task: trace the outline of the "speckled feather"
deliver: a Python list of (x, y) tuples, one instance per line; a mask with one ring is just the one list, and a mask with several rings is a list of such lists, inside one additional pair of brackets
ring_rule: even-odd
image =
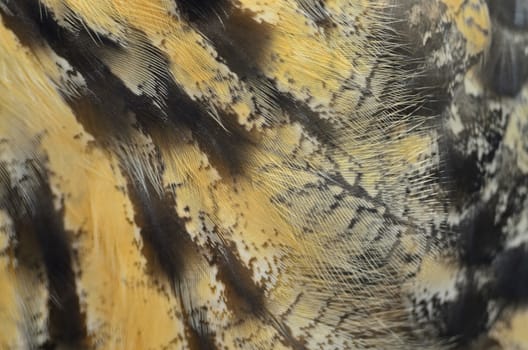
[(0, 349), (459, 349), (528, 349), (528, 183), (528, 0), (214, 0), (0, 0)]

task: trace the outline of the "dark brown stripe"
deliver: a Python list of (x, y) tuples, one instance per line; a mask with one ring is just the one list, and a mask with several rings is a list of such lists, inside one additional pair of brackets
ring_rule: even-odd
[(189, 21), (196, 22), (205, 22), (215, 18), (213, 17), (222, 17), (230, 6), (230, 0), (175, 0), (178, 8)]
[[(36, 205), (29, 210), (20, 210), (23, 206), (23, 198), (20, 192), (20, 187), (25, 183), (15, 184), (3, 183), (3, 187), (11, 187), (8, 196), (3, 204), (14, 221), (14, 226), (17, 237), (17, 244), (15, 250), (15, 255), (19, 263), (31, 270), (38, 271), (42, 266), (45, 272), (49, 294), (48, 306), (49, 310), (48, 326), (49, 338), (42, 347), (66, 346), (80, 349), (86, 347), (88, 340), (84, 316), (81, 312), (73, 268), (73, 253), (69, 236), (63, 226), (63, 213), (55, 211), (53, 200), (53, 195), (45, 177), (27, 161), (27, 170), (32, 174), (30, 179), (39, 185), (34, 187), (33, 200)], [(35, 343), (33, 338), (29, 343)]]
[(232, 244), (227, 247), (217, 247), (214, 263), (218, 266), (218, 277), (222, 282), (225, 287), (225, 292), (226, 302), (229, 308), (238, 315), (241, 319), (246, 319), (248, 316), (260, 318), (264, 323), (271, 325), (277, 332), (280, 336), (280, 341), (286, 346), (296, 350), (306, 349), (304, 343), (293, 336), (290, 329), (285, 323), (278, 319), (267, 310), (265, 304), (265, 290), (262, 286), (258, 286), (252, 279), (253, 272), (242, 263), (236, 253), (236, 246)]
[(457, 285), (458, 294), (454, 300), (446, 302), (440, 305), (434, 305), (438, 313), (435, 317), (439, 324), (440, 336), (447, 341), (452, 342), (462, 349), (465, 348), (488, 328), (488, 322), (490, 318), (488, 311), (488, 300), (485, 291), (479, 290), (474, 275), (470, 272), (466, 275), (465, 282)]
[[(184, 322), (185, 332), (185, 336), (189, 346), (189, 350), (216, 350), (217, 348), (214, 338), (214, 334), (207, 331), (203, 331), (197, 330), (190, 326), (190, 322)], [(182, 312), (184, 320), (190, 320), (190, 316), (186, 309), (182, 301)]]
[(155, 188), (145, 179), (145, 187), (141, 184), (129, 182), (129, 193), (135, 209), (135, 221), (140, 228), (140, 232), (143, 239), (143, 253), (147, 260), (151, 277), (168, 278), (173, 288), (172, 292), (178, 297), (181, 306), (186, 337), (191, 349), (215, 350), (214, 333), (209, 330), (205, 320), (200, 320), (201, 314), (196, 312), (191, 302), (186, 295), (195, 291), (185, 289), (194, 287), (182, 278), (184, 271), (191, 268), (186, 261), (189, 256), (197, 255), (204, 259), (203, 253), (192, 241), (185, 228), (185, 224), (177, 215), (174, 209), (174, 200), (171, 194), (157, 194)]
[(528, 305), (528, 244), (524, 243), (512, 248), (504, 250), (497, 255), (494, 260), (492, 266), (494, 279), (493, 284), (493, 293), (494, 297), (504, 302), (521, 305)]
[[(162, 65), (151, 72), (160, 88), (168, 93), (166, 103), (167, 109), (159, 109), (147, 95), (137, 96), (126, 87), (121, 80), (114, 76), (98, 57), (102, 55), (123, 54), (119, 45), (99, 33), (90, 33), (81, 23), (78, 28), (85, 28), (73, 34), (61, 26), (49, 16), (49, 11), (40, 10), (37, 0), (22, 0), (16, 4), (10, 3), (10, 8), (16, 15), (12, 18), (13, 28), (22, 41), (29, 46), (36, 45), (43, 41), (47, 42), (57, 54), (63, 57), (85, 78), (90, 94), (74, 100), (67, 98), (80, 122), (99, 141), (108, 142), (109, 138), (120, 143), (125, 142), (127, 129), (130, 123), (129, 115), (132, 111), (140, 126), (147, 131), (153, 129), (171, 130), (173, 134), (162, 141), (169, 142), (184, 129), (190, 130), (204, 152), (208, 154), (212, 163), (224, 175), (243, 173), (247, 150), (252, 144), (252, 136), (236, 123), (236, 117), (219, 111), (224, 127), (220, 125), (209, 115), (207, 105), (202, 101), (194, 101), (179, 87), (171, 81), (167, 60), (157, 48), (145, 42), (144, 49)], [(93, 40), (94, 36), (100, 39), (96, 44)]]
[(199, 22), (193, 23), (212, 43), (224, 63), (254, 92), (259, 91), (258, 95), (265, 95), (269, 101), (265, 102), (255, 98), (256, 114), (267, 117), (271, 125), (288, 121), (282, 118), (282, 112), (286, 112), (291, 121), (300, 122), (308, 133), (322, 142), (335, 148), (340, 149), (334, 137), (337, 132), (336, 127), (317, 112), (313, 111), (305, 102), (295, 99), (291, 94), (280, 92), (276, 87), (274, 82), (268, 78), (264, 74), (258, 67), (258, 63), (268, 47), (269, 38), (274, 28), (265, 22), (259, 23), (252, 19), (249, 13), (230, 6), (225, 6), (220, 16), (210, 18), (207, 22)]
[(158, 195), (155, 188), (148, 179), (144, 179), (145, 189), (141, 183), (134, 183), (133, 180), (129, 180), (129, 193), (135, 209), (135, 221), (141, 230), (141, 234), (146, 244), (144, 252), (147, 257), (149, 262), (156, 262), (151, 266), (159, 266), (161, 270), (170, 280), (174, 286), (181, 282), (182, 274), (185, 269), (185, 257), (191, 254), (200, 254), (186, 231), (184, 224), (177, 216), (173, 208), (173, 204), (169, 195)]
[(234, 311), (240, 315), (252, 315), (261, 317), (265, 314), (264, 295), (264, 289), (258, 286), (253, 282), (252, 275), (252, 271), (241, 262), (236, 254), (236, 246), (232, 243), (231, 246), (218, 248), (215, 262), (218, 267), (218, 278), (224, 283), (226, 290), (225, 292), (227, 305)]

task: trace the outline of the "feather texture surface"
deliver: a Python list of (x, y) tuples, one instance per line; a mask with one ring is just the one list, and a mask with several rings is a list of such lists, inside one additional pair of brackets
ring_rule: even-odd
[(528, 349), (528, 179), (528, 0), (197, 0), (0, 0), (0, 329), (0, 349)]

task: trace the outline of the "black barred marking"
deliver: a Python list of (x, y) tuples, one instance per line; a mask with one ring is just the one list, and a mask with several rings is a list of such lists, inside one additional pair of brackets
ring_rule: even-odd
[(214, 334), (209, 330), (205, 320), (201, 319), (200, 314), (196, 315), (192, 303), (186, 295), (186, 289), (190, 288), (183, 276), (185, 270), (191, 268), (186, 261), (190, 255), (201, 255), (199, 248), (192, 242), (186, 230), (183, 222), (179, 219), (174, 210), (174, 200), (171, 195), (167, 194), (158, 195), (152, 184), (145, 180), (145, 187), (140, 184), (135, 183), (129, 178), (129, 191), (135, 210), (134, 220), (139, 227), (144, 242), (142, 252), (147, 260), (150, 273), (154, 278), (168, 278), (173, 289), (173, 293), (178, 296), (181, 305), (186, 338), (191, 350), (196, 350), (200, 349), (209, 350), (217, 349), (214, 340)]
[[(17, 237), (17, 244), (14, 252), (19, 264), (33, 271), (38, 271), (39, 266), (43, 266), (46, 277), (49, 296), (48, 304), (49, 312), (47, 323), (49, 337), (44, 344), (40, 344), (44, 348), (52, 348), (64, 346), (79, 349), (86, 347), (88, 340), (84, 316), (81, 312), (73, 267), (74, 252), (68, 235), (63, 226), (63, 214), (55, 210), (53, 202), (54, 198), (46, 178), (37, 168), (27, 164), (32, 170), (32, 180), (39, 184), (33, 196), (36, 204), (31, 211), (27, 210), (16, 210), (16, 207), (10, 206), (5, 207), (14, 221), (14, 227)], [(5, 185), (8, 189), (7, 203), (23, 203), (24, 199), (19, 192), (18, 185), (9, 183), (8, 179), (3, 179)], [(2, 168), (7, 169), (6, 165), (0, 164)], [(33, 339), (28, 339), (28, 344), (32, 343)]]
[[(185, 257), (191, 254), (202, 255), (200, 251), (190, 239), (183, 222), (177, 216), (173, 210), (173, 201), (167, 193), (165, 199), (157, 196), (153, 187), (147, 183), (147, 191), (132, 185), (128, 186), (135, 209), (135, 221), (141, 229), (141, 234), (145, 241), (144, 253), (154, 270), (159, 266), (165, 275), (169, 278), (181, 300), (184, 313), (186, 332), (190, 337), (191, 345), (201, 349), (216, 349), (211, 332), (201, 319), (196, 319), (192, 323), (193, 311), (187, 308), (193, 304), (188, 305), (182, 289), (187, 288), (181, 276), (186, 267)], [(264, 303), (264, 289), (253, 282), (251, 270), (244, 266), (233, 252), (237, 248), (233, 245), (229, 247), (219, 247), (214, 245), (210, 248), (215, 251), (215, 258), (209, 263), (218, 265), (218, 277), (223, 283), (225, 287), (225, 300), (228, 306), (242, 319), (248, 317), (257, 317), (270, 322), (279, 333), (284, 344), (294, 349), (301, 350), (305, 348), (303, 344), (293, 337), (288, 327), (273, 317), (266, 309)], [(201, 329), (191, 326), (199, 321)]]
[(246, 314), (259, 316), (260, 317), (264, 316), (265, 311), (264, 300), (264, 289), (256, 285), (252, 279), (252, 271), (243, 265), (239, 258), (234, 253), (237, 247), (233, 244), (228, 247), (221, 247), (217, 248), (215, 264), (216, 263), (219, 269), (218, 278), (224, 283), (226, 290), (226, 300), (229, 307), (243, 317)]
[(232, 71), (236, 73), (241, 80), (246, 81), (259, 76), (261, 74), (257, 70), (257, 66), (261, 56), (268, 46), (271, 33), (273, 29), (267, 22), (258, 23), (248, 15), (247, 11), (243, 11), (232, 6), (225, 6), (222, 12), (219, 16), (211, 18), (206, 22), (201, 22), (196, 24), (199, 30), (204, 33), (218, 52), (220, 57)]
[(495, 279), (494, 284), (494, 292), (496, 297), (506, 302), (521, 303), (528, 304), (528, 251), (526, 243), (516, 247), (508, 249), (500, 253), (494, 261), (492, 265)]
[(470, 205), (463, 219), (455, 229), (459, 232), (458, 242), (458, 246), (460, 253), (460, 261), (467, 266), (472, 267), (483, 267), (490, 266), (497, 257), (501, 255), (508, 238), (506, 229), (508, 220), (518, 214), (516, 211), (521, 208), (526, 197), (526, 194), (518, 193), (517, 190), (522, 188), (525, 179), (512, 176), (509, 184), (501, 184), (503, 193), (506, 197), (502, 198), (495, 195), (486, 202), (480, 202), (476, 201), (474, 195), (465, 205)]
[(488, 298), (479, 289), (473, 280), (473, 277), (469, 274), (467, 283), (459, 286), (459, 294), (455, 300), (441, 305), (439, 309), (441, 314), (440, 318), (443, 323), (441, 326), (442, 330), (441, 335), (446, 338), (449, 342), (453, 342), (462, 348), (467, 347), (469, 343), (485, 330), (489, 319), (489, 315), (487, 310), (488, 302)]
[(323, 119), (320, 114), (314, 111), (303, 102), (296, 100), (291, 94), (277, 93), (275, 98), (281, 109), (287, 113), (292, 122), (299, 122), (307, 132), (307, 133), (326, 145), (331, 147), (333, 152), (340, 153), (350, 156), (338, 143), (335, 136), (339, 134), (338, 126), (333, 125), (331, 121)]
[[(269, 40), (273, 27), (265, 22), (259, 24), (245, 12), (232, 6), (226, 6), (220, 16), (212, 17), (206, 22), (200, 22), (196, 24), (201, 33), (205, 34), (217, 51), (221, 60), (225, 63), (227, 67), (239, 77), (239, 79), (249, 85), (250, 90), (259, 91), (263, 94), (268, 95), (272, 104), (276, 104), (277, 89), (274, 86), (273, 82), (269, 81), (258, 68), (258, 63), (262, 55), (266, 50), (269, 44)], [(276, 113), (266, 110), (267, 106), (261, 105), (258, 100), (255, 100), (256, 110), (259, 113), (277, 118)], [(262, 84), (264, 80), (269, 84)]]
[[(168, 108), (167, 117), (169, 123), (161, 123), (155, 116), (156, 109), (147, 98), (133, 95), (118, 79), (114, 77), (103, 63), (96, 59), (95, 51), (100, 50), (101, 43), (92, 43), (90, 34), (81, 32), (74, 36), (59, 26), (49, 16), (43, 19), (33, 16), (29, 5), (26, 9), (30, 18), (36, 21), (46, 40), (58, 54), (63, 55), (86, 79), (88, 87), (94, 94), (74, 99), (67, 99), (77, 116), (88, 131), (100, 141), (107, 142), (109, 137), (118, 134), (118, 142), (126, 139), (127, 125), (126, 115), (128, 110), (134, 111), (142, 127), (149, 131), (157, 142), (165, 143), (175, 136), (170, 133), (179, 133), (182, 127), (189, 127), (203, 148), (210, 156), (212, 163), (222, 170), (222, 164), (228, 163), (228, 171), (241, 170), (242, 159), (235, 158), (246, 148), (238, 143), (249, 142), (241, 133), (238, 137), (231, 134), (238, 127), (230, 123), (228, 132), (219, 125), (197, 104), (170, 82), (167, 104)], [(169, 278), (177, 294), (182, 295), (178, 286), (185, 282), (180, 278), (185, 268), (185, 255), (190, 254), (200, 254), (188, 236), (183, 223), (177, 217), (172, 207), (172, 199), (158, 197), (154, 185), (144, 178), (146, 190), (129, 174), (129, 192), (135, 208), (135, 220), (146, 243), (143, 251), (153, 270), (160, 268), (162, 273)], [(251, 314), (257, 313), (263, 315), (263, 293), (251, 280), (251, 274), (226, 249), (225, 259), (221, 265), (221, 274), (225, 279), (227, 288), (233, 291), (228, 298), (237, 300), (228, 303), (236, 309)], [(208, 343), (212, 349), (213, 343), (209, 339), (209, 335), (193, 328), (186, 319), (188, 332), (201, 347)], [(123, 167), (126, 173), (130, 168), (125, 160)], [(187, 310), (188, 317), (192, 317), (192, 310)], [(120, 50), (111, 45), (110, 50)], [(224, 118), (227, 124), (230, 118)]]
[(486, 169), (500, 151), (501, 141), (504, 135), (505, 114), (500, 110), (491, 110), (487, 108), (473, 97), (468, 95), (460, 90), (454, 102), (457, 106), (456, 115), (446, 114), (450, 118), (457, 118), (461, 128), (458, 134), (454, 134), (448, 125), (443, 126), (444, 137), (439, 139), (439, 152), (441, 168), (440, 173), (442, 180), (441, 185), (447, 189), (453, 203), (460, 209), (469, 202), (475, 200), (485, 184), (490, 171)]
[[(59, 26), (56, 21), (52, 19), (50, 14), (43, 15), (40, 5), (32, 0), (23, 0), (19, 2), (10, 4), (10, 9), (15, 15), (9, 23), (14, 25), (12, 29), (22, 43), (31, 48), (35, 45), (39, 45), (43, 42), (47, 42), (58, 55), (63, 57), (78, 71), (85, 77), (89, 88), (92, 93), (75, 100), (65, 97), (73, 108), (76, 116), (83, 124), (87, 131), (98, 137), (107, 134), (119, 134), (114, 132), (118, 130), (122, 132), (122, 128), (116, 129), (118, 121), (122, 121), (124, 110), (124, 97), (130, 95), (124, 85), (114, 78), (107, 67), (98, 59), (93, 51), (100, 43), (94, 43), (92, 39), (93, 33), (83, 32), (76, 35)], [(20, 21), (26, 22), (31, 30), (23, 27), (19, 29), (17, 25)], [(107, 42), (100, 36), (102, 43)], [(115, 96), (123, 96), (117, 100)], [(103, 112), (103, 117), (99, 116)]]
[[(92, 94), (73, 99), (67, 98), (77, 117), (86, 129), (102, 143), (117, 146), (126, 141), (129, 127), (128, 111), (134, 111), (139, 123), (148, 130), (155, 126), (164, 129), (168, 122), (160, 122), (159, 111), (153, 106), (151, 101), (143, 96), (136, 96), (127, 89), (120, 80), (114, 77), (106, 66), (96, 58), (94, 52), (101, 50), (100, 43), (94, 43), (89, 33), (81, 32), (74, 35), (63, 29), (49, 16), (39, 17), (30, 3), (26, 2), (17, 9), (19, 14), (35, 22), (39, 32), (57, 53), (65, 57), (73, 67), (82, 73)], [(185, 282), (181, 276), (185, 268), (184, 258), (190, 254), (198, 254), (185, 229), (172, 208), (173, 203), (167, 198), (161, 198), (148, 179), (143, 179), (148, 189), (144, 191), (131, 174), (129, 180), (129, 187), (136, 214), (135, 219), (141, 229), (141, 233), (145, 241), (143, 252), (154, 275), (169, 278), (176, 294), (182, 296), (180, 285)], [(170, 116), (193, 123), (197, 131), (208, 133), (215, 129), (210, 125), (199, 124), (194, 118), (202, 118), (209, 121), (210, 117), (172, 84), (172, 89), (176, 97), (168, 100), (171, 107)], [(188, 316), (184, 320), (191, 343), (197, 344), (195, 348), (200, 349), (209, 344), (209, 348), (214, 349), (213, 344), (206, 335), (191, 327), (192, 310), (187, 310)], [(196, 135), (201, 140), (214, 143), (216, 135)], [(122, 159), (124, 170), (133, 169), (126, 164), (127, 159)], [(171, 122), (170, 132), (180, 132)], [(25, 41), (31, 43), (34, 38), (28, 37)], [(189, 305), (182, 302), (182, 307)], [(166, 133), (166, 141), (170, 139)], [(112, 45), (111, 50), (117, 49)], [(224, 150), (217, 153), (223, 154)], [(233, 156), (233, 152), (227, 154)]]
[[(58, 25), (49, 15), (41, 16), (38, 6), (31, 0), (24, 0), (13, 6), (18, 17), (24, 18), (27, 22), (35, 23), (36, 30), (29, 33), (17, 31), (23, 38), (23, 42), (33, 42), (41, 35), (59, 55), (65, 58), (86, 80), (90, 93), (76, 100), (67, 99), (75, 111), (75, 115), (87, 130), (99, 140), (108, 142), (110, 137), (119, 143), (126, 140), (126, 132), (130, 123), (129, 112), (133, 112), (141, 126), (150, 131), (154, 128), (171, 129), (172, 135), (159, 141), (170, 143), (175, 134), (181, 134), (183, 127), (190, 129), (204, 152), (208, 154), (212, 164), (223, 174), (238, 174), (243, 172), (246, 152), (252, 146), (251, 135), (235, 122), (235, 117), (219, 111), (222, 126), (210, 116), (205, 107), (200, 101), (194, 101), (173, 82), (169, 81), (168, 66), (155, 71), (164, 71), (164, 74), (156, 74), (157, 83), (169, 92), (166, 100), (167, 110), (161, 110), (145, 95), (138, 96), (132, 93), (119, 78), (115, 77), (98, 57), (102, 54), (110, 54), (121, 49), (113, 44), (104, 45), (109, 40), (93, 41), (94, 34), (84, 30), (77, 33), (72, 33)], [(156, 47), (146, 44), (146, 50), (160, 61), (168, 64), (163, 55)], [(98, 38), (105, 38), (100, 33)]]
[(484, 181), (484, 173), (479, 164), (477, 155), (475, 153), (465, 154), (458, 150), (455, 140), (448, 137), (439, 142), (441, 151), (440, 155), (442, 159), (441, 162), (444, 166), (440, 171), (440, 175), (442, 179), (441, 184), (449, 190), (456, 205), (461, 206), (467, 199), (474, 195), (482, 188)]
[(188, 20), (193, 22), (196, 21), (213, 21), (217, 18), (221, 17), (225, 14), (226, 10), (230, 6), (230, 0), (175, 0), (178, 8), (184, 15)]
[(144, 186), (140, 183), (134, 183), (134, 179), (129, 179), (129, 191), (135, 210), (135, 222), (140, 228), (142, 237), (147, 244), (143, 252), (154, 271), (158, 265), (163, 272), (169, 279), (174, 286), (181, 283), (181, 276), (185, 268), (185, 257), (190, 254), (198, 254), (185, 229), (184, 223), (180, 221), (174, 211), (170, 198), (163, 198), (163, 195), (158, 195), (154, 186), (146, 178)]
[[(254, 142), (251, 135), (240, 125), (236, 121), (236, 117), (219, 112), (222, 125), (221, 125), (209, 115), (199, 105), (178, 89), (170, 88), (168, 98), (169, 118), (173, 125), (173, 129), (176, 133), (183, 126), (189, 128), (199, 144), (202, 151), (206, 153), (212, 165), (223, 175), (236, 175), (243, 174), (247, 160), (246, 155), (250, 148), (254, 146)], [(171, 136), (163, 137), (163, 141), (171, 143)], [(151, 125), (153, 128), (157, 125)]]
[(476, 265), (485, 265), (490, 264), (493, 258), (501, 249), (504, 238), (501, 231), (502, 225), (495, 222), (495, 210), (492, 203), (477, 205), (459, 225), (461, 257), (463, 262), (469, 266)]
[(339, 148), (332, 136), (336, 134), (335, 126), (321, 117), (320, 113), (313, 111), (305, 102), (295, 99), (291, 94), (279, 91), (272, 80), (268, 79), (258, 67), (258, 63), (269, 44), (269, 40), (273, 27), (265, 22), (260, 23), (248, 16), (246, 12), (229, 6), (225, 6), (221, 16), (211, 18), (205, 23), (199, 23), (197, 28), (209, 38), (225, 64), (243, 81), (249, 85), (251, 90), (257, 90), (268, 98), (273, 110), (266, 110), (271, 106), (265, 106), (256, 101), (256, 112), (275, 118), (269, 122), (286, 122), (281, 119), (280, 112), (286, 112), (293, 121), (300, 122), (309, 133), (320, 141), (335, 147)]
[[(189, 350), (215, 350), (219, 348), (216, 345), (212, 335), (203, 333), (204, 332), (199, 332), (191, 327), (187, 324), (185, 324), (185, 334), (186, 334), (189, 347)], [(185, 312), (183, 317), (187, 318), (189, 317)]]
[(280, 340), (284, 345), (295, 350), (302, 350), (306, 348), (303, 341), (295, 338), (286, 324), (272, 315), (266, 308), (265, 303), (265, 291), (263, 287), (256, 284), (252, 278), (252, 271), (244, 265), (234, 253), (237, 247), (233, 244), (228, 247), (217, 247), (214, 262), (218, 266), (219, 272), (217, 277), (222, 281), (225, 287), (225, 294), (228, 307), (236, 313), (242, 320), (249, 316), (258, 318), (273, 326), (281, 337)]
[[(128, 187), (135, 210), (134, 220), (140, 228), (144, 243), (142, 253), (146, 257), (150, 271), (154, 278), (168, 278), (175, 294), (179, 297), (185, 330), (191, 349), (216, 349), (212, 334), (200, 318), (195, 319), (192, 302), (185, 296), (184, 289), (189, 288), (182, 276), (185, 270), (189, 268), (186, 258), (192, 255), (201, 255), (200, 251), (191, 240), (182, 221), (178, 218), (174, 210), (173, 200), (169, 194), (158, 195), (152, 185), (146, 179), (145, 188), (140, 184), (130, 183)], [(199, 328), (195, 325), (200, 324)]]
[(272, 315), (268, 313), (266, 318), (270, 323), (277, 331), (281, 336), (280, 340), (285, 346), (289, 347), (294, 350), (307, 350), (304, 339), (297, 339), (293, 336), (290, 328), (283, 322), (279, 320)]
[(233, 252), (236, 251), (236, 247), (232, 244), (230, 247), (217, 249), (216, 258), (215, 262), (219, 269), (218, 277), (223, 283), (226, 289), (226, 300), (228, 307), (239, 315), (243, 319), (249, 315), (252, 317), (257, 317), (271, 324), (281, 336), (281, 341), (286, 346), (299, 350), (305, 348), (300, 341), (294, 338), (291, 334), (291, 330), (282, 322), (278, 320), (266, 310), (265, 303), (265, 297), (263, 287), (256, 285), (252, 278), (252, 271), (246, 267)]
[[(72, 254), (70, 244), (62, 227), (62, 222), (55, 216), (45, 216), (31, 219), (37, 228), (36, 235), (41, 248), (48, 278), (50, 297), (49, 322), (50, 344), (65, 344), (80, 348), (86, 340), (86, 328), (84, 318), (80, 310), (79, 299), (76, 291), (75, 278), (72, 268)], [(47, 205), (52, 206), (51, 200)]]
[(269, 38), (273, 29), (271, 25), (264, 22), (258, 23), (241, 10), (231, 7), (226, 7), (222, 17), (212, 18), (206, 23), (199, 25), (199, 29), (210, 39), (222, 60), (240, 79), (248, 84), (252, 90), (258, 90), (269, 98), (270, 102), (277, 107), (276, 111), (266, 111), (267, 106), (261, 106), (257, 100), (256, 110), (266, 115), (272, 115), (275, 119), (270, 122), (281, 122), (280, 116), (275, 112), (285, 111), (292, 120), (300, 122), (307, 131), (321, 141), (337, 147), (331, 135), (336, 133), (331, 123), (322, 119), (319, 113), (315, 112), (308, 107), (305, 102), (297, 100), (290, 94), (278, 91), (273, 81), (265, 77), (263, 72), (257, 67), (262, 53), (267, 50)]

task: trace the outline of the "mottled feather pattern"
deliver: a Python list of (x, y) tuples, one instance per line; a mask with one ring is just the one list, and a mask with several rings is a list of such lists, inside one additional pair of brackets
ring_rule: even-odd
[(0, 349), (528, 349), (528, 152), (528, 0), (97, 0), (0, 0)]

